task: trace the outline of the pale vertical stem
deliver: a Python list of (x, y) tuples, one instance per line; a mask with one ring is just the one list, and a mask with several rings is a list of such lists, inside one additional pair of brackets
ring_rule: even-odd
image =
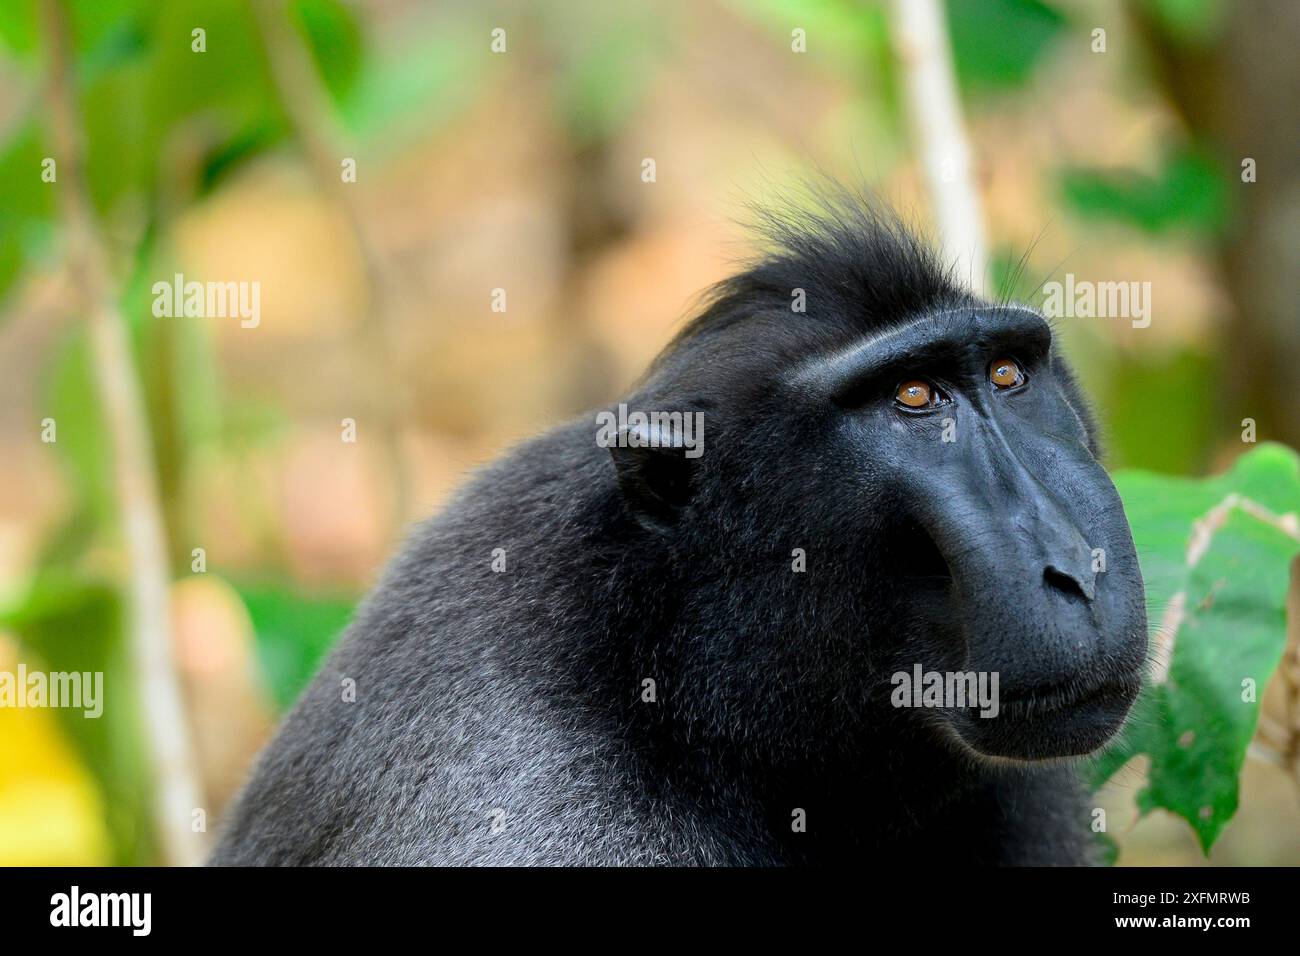
[(109, 441), (121, 531), (127, 550), (129, 578), (126, 599), (126, 633), (150, 760), (152, 799), (163, 863), (170, 865), (194, 865), (202, 861), (206, 841), (190, 827), (193, 811), (202, 806), (188, 726), (179, 685), (170, 634), (169, 577), (163, 524), (145, 409), (105, 245), (85, 183), (79, 120), (72, 83), (71, 42), (66, 12), (59, 0), (43, 0), (41, 10), (48, 51), (47, 98), (54, 145), (68, 268), (86, 315), (98, 395)]
[(960, 276), (968, 279), (978, 291), (986, 284), (988, 259), (979, 195), (973, 178), (971, 149), (965, 131), (942, 0), (893, 0), (893, 38), (904, 76), (910, 118), (921, 152), (926, 181), (940, 235), (945, 262), (954, 263)]
[(389, 263), (356, 198), (354, 189), (340, 182), (340, 160), (354, 153), (333, 113), (328, 94), (309, 49), (288, 20), (289, 13), (283, 0), (251, 0), (274, 87), (321, 191), (341, 209), (362, 260), (369, 302), (369, 322), (361, 320), (353, 324), (353, 337), (364, 365), (369, 399), (375, 404), (394, 493), (394, 522), (399, 529), (410, 517), (410, 485), (400, 444), (400, 411), (411, 404), (391, 339), (398, 310), (396, 301), (401, 287), (396, 271)]

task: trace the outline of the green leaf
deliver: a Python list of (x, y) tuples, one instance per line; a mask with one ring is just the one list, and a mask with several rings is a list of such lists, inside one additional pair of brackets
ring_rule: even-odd
[(238, 586), (238, 591), (248, 609), (255, 629), (258, 653), (277, 705), (282, 709), (287, 708), (311, 679), (324, 657), (352, 616), (355, 600), (349, 597), (305, 595), (283, 586)]
[(1027, 83), (1034, 68), (1065, 25), (1065, 18), (1053, 8), (1037, 0), (948, 0), (948, 19), (956, 70), (962, 89), (973, 93), (1022, 87)]
[(1061, 175), (1060, 186), (1065, 204), (1083, 219), (1121, 221), (1152, 235), (1162, 234), (1180, 228), (1189, 228), (1211, 233), (1221, 229), (1227, 217), (1228, 199), (1223, 176), (1211, 160), (1198, 150), (1181, 150), (1169, 156), (1157, 174), (1151, 177), (1132, 170), (1118, 172), (1071, 168)]
[(53, 248), (55, 205), (58, 184), (42, 182), (42, 161), (52, 156), (37, 120), (31, 119), (22, 123), (0, 151), (0, 297), (4, 297), (22, 273), (26, 264), (41, 257)]
[(353, 87), (360, 73), (362, 57), (362, 32), (360, 23), (353, 12), (337, 0), (295, 0), (293, 11), (308, 40), (308, 46), (326, 87), (336, 102), (340, 102)]
[(368, 59), (356, 82), (340, 102), (340, 116), (347, 130), (356, 137), (387, 149), (395, 149), (405, 140), (442, 125), (473, 101), (480, 91), (490, 55), (486, 52), (488, 41), (476, 22), (446, 16), (443, 10), (439, 15), (404, 18), (401, 34), (377, 44), (383, 48)]
[(26, 57), (34, 53), (39, 44), (35, 0), (7, 0), (0, 4), (0, 43), (19, 56)]
[(1290, 565), (1300, 548), (1300, 456), (1281, 445), (1266, 444), (1240, 457), (1226, 474), (1207, 479), (1170, 478), (1139, 471), (1117, 473), (1115, 480), (1133, 531), (1145, 581), (1153, 629), (1154, 665), (1143, 696), (1117, 741), (1096, 761), (1092, 781), (1099, 786), (1132, 756), (1144, 753), (1151, 759), (1147, 787), (1136, 796), (1140, 812), (1166, 808), (1189, 821), (1206, 854), (1237, 809), (1239, 775), (1259, 715), (1259, 697), (1282, 657), (1286, 639), (1285, 604)]
[[(289, 127), (276, 98), (252, 10), (245, 4), (208, 0), (174, 0), (165, 4), (91, 5), (77, 7), (74, 22), (79, 60), (79, 89), (87, 152), (87, 179), (98, 209), (111, 215), (122, 203), (151, 210), (162, 193), (168, 206), (182, 202), (205, 181), (211, 156), (247, 155), (248, 144), (266, 145), (286, 135)], [(192, 30), (206, 30), (206, 51), (192, 50)]]
[[(1106, 370), (1097, 393), (1106, 406), (1103, 418), (1108, 424), (1108, 445), (1113, 460), (1124, 467), (1144, 468), (1167, 474), (1195, 474), (1201, 472), (1216, 438), (1216, 384), (1222, 380), (1219, 357), (1194, 348), (1163, 351), (1149, 350), (1138, 356), (1126, 350), (1115, 350), (1100, 359)], [(1133, 401), (1133, 382), (1142, 381), (1143, 401)], [(1181, 412), (1175, 416), (1168, 413), (1174, 407)]]
[(56, 711), (61, 726), (98, 782), (103, 795), (115, 865), (138, 865), (155, 861), (146, 754), (142, 742), (134, 679), (122, 631), (122, 610), (116, 589), (110, 584), (72, 570), (46, 569), (39, 574), (24, 599), (12, 608), (0, 609), (0, 625), (18, 634), (22, 647), (32, 650), (50, 671), (102, 672), (105, 704), (101, 717), (87, 720), (81, 711), (61, 708)]
[(1203, 47), (1215, 40), (1221, 33), (1221, 27), (1226, 18), (1227, 9), (1222, 0), (1140, 0), (1139, 4), (1160, 24), (1166, 34), (1182, 46)]
[(1094, 846), (1097, 856), (1098, 864), (1104, 866), (1113, 866), (1117, 862), (1119, 854), (1119, 845), (1109, 834), (1103, 831), (1094, 831), (1092, 835), (1094, 840)]
[(120, 68), (141, 60), (148, 54), (148, 39), (143, 18), (137, 12), (129, 17), (122, 16), (123, 12), (119, 10), (114, 19), (104, 23), (102, 33), (98, 33), (92, 43), (82, 43), (86, 48), (77, 55), (76, 70), (80, 83), (85, 84)]

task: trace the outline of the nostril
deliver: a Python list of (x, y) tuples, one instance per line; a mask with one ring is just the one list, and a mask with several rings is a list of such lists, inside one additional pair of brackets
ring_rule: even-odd
[(1072, 598), (1086, 600), (1090, 599), (1081, 582), (1074, 577), (1049, 565), (1044, 571), (1044, 581), (1050, 587)]

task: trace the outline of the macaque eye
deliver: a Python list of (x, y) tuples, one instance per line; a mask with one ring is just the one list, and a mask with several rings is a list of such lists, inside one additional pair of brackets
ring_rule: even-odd
[(1009, 389), (1024, 384), (1027, 378), (1023, 370), (1014, 359), (997, 359), (990, 364), (989, 377), (996, 389)]
[(909, 380), (900, 384), (896, 392), (895, 401), (902, 406), (913, 409), (921, 409), (947, 403), (947, 399), (936, 387), (922, 380)]

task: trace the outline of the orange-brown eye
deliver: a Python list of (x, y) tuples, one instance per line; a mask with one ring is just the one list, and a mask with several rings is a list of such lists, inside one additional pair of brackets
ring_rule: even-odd
[(990, 380), (997, 388), (1004, 389), (1016, 387), (1025, 381), (1024, 372), (1016, 361), (1011, 359), (998, 359), (991, 364), (989, 374)]
[(899, 386), (895, 397), (897, 402), (910, 408), (921, 408), (931, 404), (935, 396), (933, 388), (925, 382), (918, 380), (906, 381)]

